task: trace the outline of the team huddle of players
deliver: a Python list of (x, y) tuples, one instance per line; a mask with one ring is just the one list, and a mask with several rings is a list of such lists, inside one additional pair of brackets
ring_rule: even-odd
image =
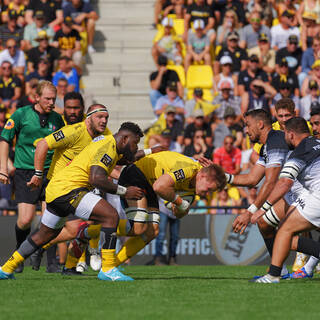
[[(257, 223), (272, 259), (268, 274), (252, 280), (259, 283), (277, 283), (282, 277), (312, 276), (304, 269), (291, 276), (283, 264), (290, 250), (296, 250), (313, 256), (311, 263), (315, 264), (320, 256), (320, 243), (297, 234), (320, 227), (320, 213), (317, 209), (320, 205), (320, 142), (317, 138), (320, 133), (320, 113), (312, 115), (311, 122), (314, 136), (310, 135), (311, 128), (303, 118), (294, 116), (294, 103), (289, 99), (281, 99), (276, 106), (279, 123), (272, 124), (271, 116), (263, 110), (251, 110), (244, 115), (247, 134), (252, 142), (256, 144), (252, 159), (255, 163), (249, 174), (228, 175), (218, 166), (205, 159), (198, 161), (175, 152), (165, 151), (160, 147), (138, 151), (138, 144), (143, 134), (137, 123), (124, 122), (113, 136), (107, 127), (109, 115), (107, 108), (100, 104), (91, 105), (86, 115), (72, 125), (62, 126), (34, 144), (33, 170), (29, 181), (25, 185), (33, 191), (45, 188), (45, 207), (39, 228), (18, 245), (13, 254), (0, 269), (0, 279), (13, 279), (15, 270), (29, 257), (36, 254), (40, 257), (43, 251), (60, 242), (72, 241), (66, 263), (65, 270), (74, 270), (83, 251), (83, 244), (90, 240), (94, 240), (91, 247), (97, 251), (99, 239), (101, 262), (96, 264), (96, 269), (100, 269), (98, 279), (108, 281), (132, 281), (133, 279), (120, 271), (118, 266), (137, 253), (159, 234), (159, 197), (164, 199), (177, 218), (187, 215), (195, 194), (204, 197), (208, 194), (224, 188), (227, 183), (239, 186), (253, 186), (265, 178), (254, 203), (234, 221), (234, 231), (242, 233), (249, 223)], [(23, 111), (38, 113), (41, 129), (48, 124), (48, 117), (53, 114), (55, 88), (44, 84), (38, 93), (36, 105)], [(0, 144), (7, 144), (17, 131), (14, 121), (18, 122), (18, 116), (14, 114), (7, 124), (2, 135), (6, 139)], [(120, 196), (127, 218), (121, 220), (117, 211), (110, 203), (105, 193)], [(0, 183), (9, 183), (7, 171), (3, 170), (4, 157), (1, 157)], [(129, 237), (117, 254), (115, 249), (118, 235)], [(45, 166), (50, 152), (53, 156), (48, 173)], [(47, 113), (46, 123), (41, 123), (43, 113)], [(46, 186), (44, 175), (49, 181)]]

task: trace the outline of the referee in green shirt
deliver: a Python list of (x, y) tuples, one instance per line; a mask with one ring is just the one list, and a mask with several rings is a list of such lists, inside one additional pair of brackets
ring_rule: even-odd
[[(59, 129), (65, 125), (61, 116), (53, 110), (55, 105), (56, 93), (56, 88), (50, 81), (41, 81), (37, 87), (36, 100), (36, 104), (20, 108), (14, 112), (5, 125), (0, 137), (0, 182), (6, 184), (10, 183), (7, 164), (9, 149), (9, 145), (16, 136), (14, 165), (16, 169), (14, 178), (15, 190), (15, 197), (18, 204), (18, 217), (15, 229), (16, 233), (17, 249), (30, 233), (30, 227), (36, 211), (36, 205), (39, 200), (44, 200), (44, 189), (46, 184), (44, 183), (42, 188), (32, 190), (26, 185), (33, 175), (40, 177), (45, 177), (47, 170), (50, 166), (53, 151), (48, 152), (44, 168), (44, 172), (34, 170), (34, 155), (36, 147), (36, 143), (46, 136)], [(18, 271), (23, 272), (23, 266)]]

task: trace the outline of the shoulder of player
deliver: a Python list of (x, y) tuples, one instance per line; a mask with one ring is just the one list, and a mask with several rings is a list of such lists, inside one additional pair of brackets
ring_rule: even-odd
[(319, 156), (320, 156), (320, 140), (319, 140), (314, 137), (309, 136), (301, 141), (299, 145), (294, 149), (289, 158), (289, 159), (298, 158), (307, 161), (313, 160)]
[(269, 132), (266, 143), (268, 148), (268, 149), (272, 148), (281, 148), (288, 149), (288, 147), (285, 140), (285, 136), (283, 131), (279, 130), (273, 130), (273, 129)]

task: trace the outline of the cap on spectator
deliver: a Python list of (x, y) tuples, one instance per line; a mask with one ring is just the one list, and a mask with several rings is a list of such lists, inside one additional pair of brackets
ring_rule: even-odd
[(64, 20), (64, 24), (70, 27), (73, 25), (73, 20), (71, 16), (66, 16)]
[(304, 12), (302, 16), (302, 18), (310, 20), (312, 20), (316, 21), (317, 19), (317, 14), (315, 12), (305, 11)]
[(177, 82), (173, 81), (168, 81), (167, 83), (167, 87), (172, 90), (177, 90)]
[(34, 15), (35, 17), (35, 18), (39, 19), (43, 19), (44, 17), (44, 11), (42, 10), (37, 10)]
[(312, 69), (319, 67), (320, 67), (320, 59), (319, 59), (315, 61), (312, 66)]
[(200, 29), (204, 29), (205, 25), (204, 26), (204, 21), (200, 19), (198, 19), (194, 21), (193, 26), (195, 30)]
[(284, 58), (286, 57), (282, 58), (279, 64), (280, 67), (285, 66), (289, 67), (288, 66), (288, 62), (286, 58)]
[(223, 80), (219, 85), (219, 88), (217, 89), (222, 90), (227, 89), (231, 90), (232, 88), (231, 82), (226, 79), (227, 80)]
[(291, 10), (285, 10), (282, 14), (281, 16), (283, 17), (287, 17), (290, 18), (294, 16), (294, 12)]
[(230, 64), (232, 64), (232, 60), (230, 56), (222, 56), (219, 62), (220, 62), (221, 65)]
[(171, 137), (171, 130), (166, 128), (167, 129), (165, 129), (161, 132), (161, 136), (166, 137)]
[(165, 112), (166, 114), (171, 113), (176, 113), (176, 109), (175, 106), (171, 105), (168, 105), (165, 110)]
[(43, 40), (47, 40), (51, 38), (52, 37), (48, 36), (46, 31), (44, 30), (42, 30), (38, 32), (37, 38), (35, 38), (35, 41), (39, 42), (39, 41)]
[(293, 35), (290, 35), (288, 39), (289, 43), (293, 43), (298, 44), (298, 37), (296, 35), (292, 34)]
[(310, 80), (309, 83), (309, 89), (318, 89), (319, 88), (318, 83), (314, 80)]
[(269, 42), (269, 40), (268, 36), (264, 33), (260, 33), (259, 36), (258, 41), (265, 41)]
[(40, 81), (36, 78), (32, 78), (31, 80), (30, 78), (29, 85), (31, 88), (36, 88), (39, 82)]
[(251, 61), (249, 62), (254, 62), (259, 63), (259, 58), (256, 54), (252, 54), (249, 59)]
[(162, 20), (161, 24), (165, 27), (173, 27), (173, 20), (170, 18), (166, 17)]
[(224, 113), (224, 118), (231, 117), (235, 117), (236, 115), (235, 111), (231, 106), (227, 106)]
[(17, 19), (18, 17), (17, 11), (15, 10), (9, 10), (8, 15), (10, 19)]
[(203, 96), (203, 92), (202, 88), (195, 88), (194, 91), (194, 95), (198, 97), (202, 97)]
[(231, 31), (233, 32), (229, 32), (227, 36), (227, 40), (239, 40), (239, 34), (235, 31)]
[(204, 113), (202, 109), (196, 109), (198, 110), (194, 110), (192, 114), (193, 117), (197, 118), (204, 117)]

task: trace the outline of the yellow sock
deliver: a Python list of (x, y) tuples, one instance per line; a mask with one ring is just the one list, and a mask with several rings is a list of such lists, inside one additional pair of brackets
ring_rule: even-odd
[(13, 254), (1, 268), (2, 270), (3, 271), (7, 273), (13, 273), (14, 271), (18, 266), (21, 263), (26, 259), (22, 257), (18, 251), (15, 251)]
[(49, 242), (49, 243), (46, 244), (41, 247), (45, 250), (46, 250), (53, 245)]
[(78, 261), (79, 262), (86, 262), (86, 252), (84, 251)]
[(147, 243), (143, 240), (141, 236), (137, 236), (131, 238), (125, 242), (121, 249), (116, 256), (116, 266), (118, 266), (133, 256), (146, 246)]
[(127, 234), (127, 221), (129, 220), (125, 219), (120, 219), (118, 224), (117, 231), (117, 236), (126, 236)]
[(89, 244), (90, 247), (93, 248), (97, 249), (99, 245), (100, 235), (101, 228), (101, 224), (97, 224), (99, 225), (89, 225), (88, 229), (87, 230), (89, 237), (90, 237)]
[(73, 256), (69, 253), (68, 253), (65, 265), (65, 268), (70, 269), (74, 267), (76, 267), (76, 266), (78, 262), (78, 258), (77, 258)]
[(108, 271), (113, 268), (116, 267), (116, 260), (115, 253), (115, 249), (103, 249), (101, 250), (102, 262), (102, 271), (104, 272)]

